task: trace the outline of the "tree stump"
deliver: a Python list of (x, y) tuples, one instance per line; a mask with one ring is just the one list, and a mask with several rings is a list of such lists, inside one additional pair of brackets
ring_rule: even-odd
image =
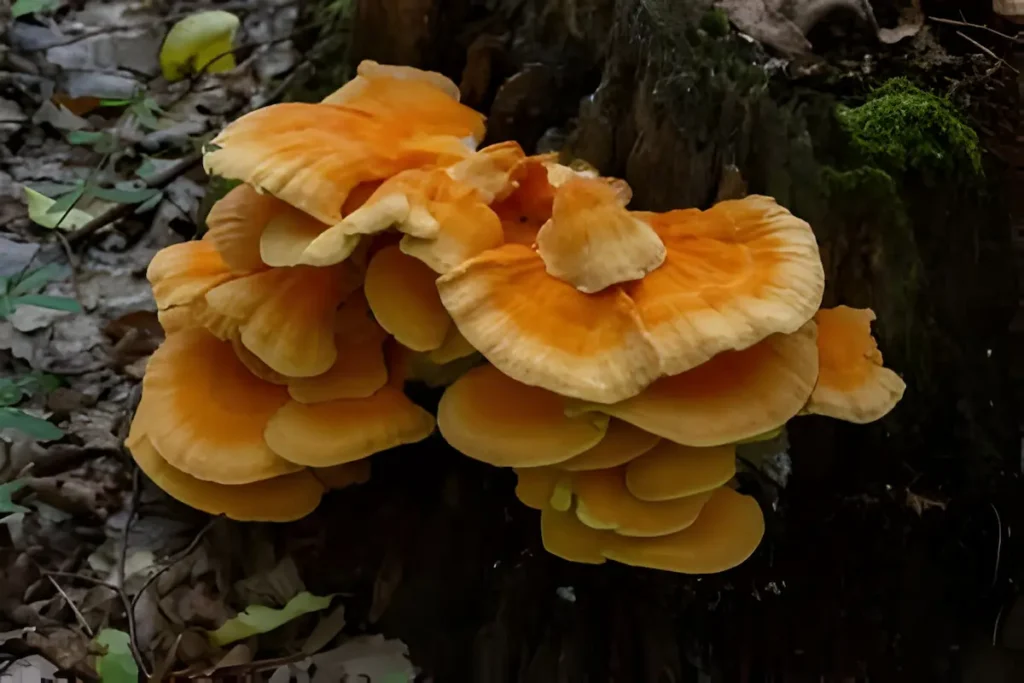
[[(315, 516), (281, 532), (282, 542), (319, 535), (321, 541), (293, 549), (317, 589), (355, 592), (352, 622), (404, 639), (432, 680), (482, 683), (722, 681), (979, 681), (964, 670), (993, 638), (1011, 660), (1023, 643), (1006, 643), (998, 621), (1011, 606), (1022, 577), (1020, 543), (1009, 527), (1024, 516), (1020, 481), (1020, 338), (1018, 279), (1021, 253), (1022, 188), (1021, 95), (1014, 73), (969, 53), (953, 27), (932, 24), (916, 37), (894, 45), (880, 45), (868, 28), (839, 16), (825, 21), (809, 36), (818, 54), (783, 62), (731, 29), (725, 16), (700, 0), (354, 0), (345, 63), (368, 59), (438, 70), (459, 82), (466, 103), (488, 114), (488, 142), (515, 138), (528, 151), (555, 149), (630, 182), (637, 210), (703, 207), (743, 192), (768, 194), (812, 225), (819, 238), (828, 281), (825, 304), (872, 307), (885, 363), (904, 376), (909, 388), (902, 404), (881, 423), (858, 427), (805, 416), (790, 423), (788, 451), (793, 469), (784, 487), (754, 469), (743, 475), (743, 486), (761, 497), (769, 529), (756, 555), (736, 570), (710, 577), (686, 577), (613, 565), (577, 566), (545, 554), (539, 543), (538, 516), (514, 500), (514, 475), (462, 459), (438, 438), (377, 458), (371, 484), (328, 499)], [(903, 160), (880, 156), (862, 145), (850, 109), (865, 105), (893, 75), (949, 97), (981, 134), (980, 142), (939, 137), (941, 154), (919, 155), (909, 139)], [(995, 21), (988, 6), (960, 2), (970, 21)], [(916, 120), (914, 130), (931, 130), (928, 120)], [(947, 15), (956, 2), (936, 2)]]

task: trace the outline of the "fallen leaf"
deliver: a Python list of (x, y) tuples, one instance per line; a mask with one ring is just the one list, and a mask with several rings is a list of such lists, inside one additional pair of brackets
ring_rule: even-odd
[(39, 245), (12, 241), (4, 237), (0, 237), (0, 277), (7, 277), (21, 272), (29, 265), (39, 250)]
[(131, 653), (129, 635), (123, 631), (112, 629), (104, 629), (97, 634), (94, 642), (106, 648), (106, 653), (99, 658), (96, 668), (102, 683), (137, 683), (139, 679), (138, 667)]
[(209, 633), (210, 642), (216, 646), (223, 646), (254, 635), (271, 631), (302, 615), (324, 609), (329, 605), (333, 596), (316, 596), (306, 591), (294, 596), (282, 609), (274, 609), (259, 605), (251, 605), (242, 613), (226, 622), (218, 629)]
[(29, 512), (29, 509), (20, 505), (16, 504), (12, 501), (13, 494), (23, 488), (27, 483), (23, 480), (16, 480), (0, 485), (0, 513), (22, 513)]
[(302, 652), (308, 655), (315, 654), (327, 646), (344, 628), (346, 624), (344, 604), (340, 604), (328, 614), (322, 617), (308, 637), (302, 647)]
[(238, 17), (226, 11), (212, 10), (195, 13), (177, 22), (167, 34), (159, 55), (161, 68), (165, 79), (171, 81), (181, 80), (192, 73), (202, 70), (208, 73), (217, 73), (234, 69), (236, 65), (232, 51), (234, 38), (240, 22)]
[(316, 655), (310, 658), (317, 668), (310, 683), (326, 683), (342, 680), (358, 681), (363, 680), (384, 683), (410, 683), (415, 680), (416, 672), (408, 657), (408, 647), (400, 640), (395, 639), (389, 640), (378, 634), (371, 636), (363, 636), (351, 639), (336, 649)]
[(58, 227), (62, 230), (71, 230), (82, 227), (93, 220), (93, 216), (79, 209), (71, 208), (62, 220), (63, 212), (50, 212), (50, 208), (55, 204), (54, 200), (24, 185), (24, 193), (28, 209), (29, 216), (31, 220), (41, 226), (52, 229)]

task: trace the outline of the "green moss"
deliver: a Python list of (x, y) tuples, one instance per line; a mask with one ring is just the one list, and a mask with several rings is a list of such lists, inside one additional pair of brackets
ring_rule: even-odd
[(717, 7), (713, 7), (703, 14), (700, 21), (700, 28), (712, 37), (718, 38), (726, 36), (729, 33), (730, 27), (729, 17), (725, 11)]
[(839, 107), (838, 117), (850, 134), (855, 148), (864, 163), (900, 174), (910, 170), (927, 173), (937, 172), (946, 177), (981, 176), (982, 170), (978, 136), (961, 118), (954, 106), (946, 99), (920, 90), (904, 78), (896, 78), (887, 82), (872, 93), (868, 101), (856, 108)]

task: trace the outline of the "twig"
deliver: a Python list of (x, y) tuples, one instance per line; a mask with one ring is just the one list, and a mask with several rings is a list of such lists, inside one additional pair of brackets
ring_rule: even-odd
[(1018, 69), (1013, 66), (997, 55), (990, 49), (961, 31), (957, 30), (957, 34), (990, 56), (1002, 65), (1004, 65), (1016, 74), (1020, 73)]
[(130, 532), (132, 524), (136, 516), (141, 494), (140, 470), (136, 465), (133, 472), (132, 487), (132, 494), (128, 514), (126, 521), (120, 550), (119, 563), (118, 583), (123, 588), (126, 578), (125, 574), (126, 568), (126, 563)]
[[(75, 246), (103, 227), (131, 213), (136, 207), (132, 204), (117, 204), (94, 218), (81, 227), (69, 233), (68, 238), (69, 244)], [(160, 172), (150, 176), (146, 183), (147, 188), (161, 189), (181, 175), (187, 172), (202, 160), (202, 152), (193, 152)]]
[(135, 620), (128, 597), (122, 589), (115, 585), (102, 580), (76, 573), (59, 571), (45, 571), (41, 572), (45, 576), (60, 577), (83, 581), (93, 585), (105, 587), (115, 592), (120, 599), (125, 610), (128, 623), (129, 641), (129, 647), (138, 667), (148, 679), (150, 675), (148, 668), (140, 653), (137, 643)]
[(991, 587), (995, 586), (997, 582), (999, 573), (1001, 559), (1002, 533), (1002, 524), (1000, 515), (996, 506), (992, 503), (989, 504), (995, 515), (997, 523), (997, 533), (998, 531), (995, 559)]
[(982, 29), (990, 33), (1014, 42), (1023, 42), (1019, 36), (1014, 36), (1004, 33), (985, 25), (938, 17), (927, 17), (928, 20), (939, 23), (957, 26)]
[(77, 620), (91, 640), (94, 636), (94, 633), (74, 602), (67, 594), (53, 576), (46, 577), (58, 592), (64, 599), (71, 609)]
[(197, 534), (187, 547), (172, 557), (156, 572), (149, 577), (143, 584), (141, 588), (131, 600), (130, 606), (133, 611), (144, 593), (161, 575), (176, 564), (190, 555), (198, 546), (207, 533), (217, 521), (220, 517), (213, 517), (207, 523)]

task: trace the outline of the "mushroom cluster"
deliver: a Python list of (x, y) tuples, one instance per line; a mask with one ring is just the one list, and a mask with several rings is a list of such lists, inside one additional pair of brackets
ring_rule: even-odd
[[(820, 309), (825, 277), (812, 228), (767, 197), (751, 196), (698, 209), (654, 213), (630, 210), (630, 186), (580, 164), (562, 165), (555, 155), (528, 155), (512, 141), (477, 148), (484, 135), (484, 116), (460, 104), (457, 86), (441, 74), (363, 61), (356, 78), (318, 104), (279, 103), (243, 116), (224, 129), (203, 157), (207, 171), (242, 182), (211, 209), (203, 239), (167, 247), (154, 257), (148, 273), (167, 338), (149, 362), (128, 446), (141, 469), (169, 494), (201, 510), (241, 520), (291, 521), (312, 512), (324, 491), (367, 480), (371, 454), (424, 439), (437, 430), (452, 447), (471, 458), (517, 472), (517, 498), (541, 512), (541, 536), (548, 552), (579, 563), (613, 561), (686, 573), (718, 572), (743, 562), (759, 545), (765, 525), (758, 503), (734, 490), (736, 444), (770, 437), (797, 415), (813, 413), (863, 424), (881, 418), (899, 402), (906, 386), (883, 362), (870, 330), (874, 314), (868, 309)], [(405, 396), (405, 382), (429, 377), (446, 385), (435, 418)]]

